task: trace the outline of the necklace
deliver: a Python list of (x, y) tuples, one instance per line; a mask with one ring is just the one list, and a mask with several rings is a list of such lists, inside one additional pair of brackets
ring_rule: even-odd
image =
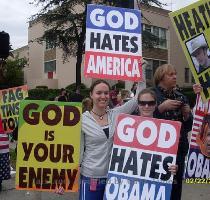
[(104, 116), (106, 113), (106, 111), (104, 114), (100, 115), (96, 113), (92, 110), (90, 111), (95, 114), (95, 115), (99, 117), (100, 120), (103, 120)]

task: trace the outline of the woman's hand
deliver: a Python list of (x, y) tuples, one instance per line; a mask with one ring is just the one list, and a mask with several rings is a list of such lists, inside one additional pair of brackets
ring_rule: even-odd
[(56, 187), (55, 193), (61, 195), (65, 194), (64, 193), (64, 189), (61, 184), (59, 187)]
[(176, 173), (178, 170), (178, 165), (170, 165), (168, 168), (169, 171), (174, 175), (176, 175)]
[(168, 99), (166, 100), (161, 104), (158, 106), (158, 109), (160, 113), (162, 113), (169, 110), (175, 110), (181, 107), (182, 103), (183, 102), (176, 100), (172, 100)]
[(181, 108), (181, 110), (183, 117), (184, 121), (187, 121), (190, 115), (191, 110), (189, 105), (188, 104), (184, 104)]
[(202, 88), (201, 84), (194, 84), (193, 86), (193, 90), (195, 94), (197, 94), (201, 93), (202, 89)]

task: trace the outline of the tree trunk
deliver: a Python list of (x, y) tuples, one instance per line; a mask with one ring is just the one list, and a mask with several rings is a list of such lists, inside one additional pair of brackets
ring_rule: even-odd
[[(84, 17), (82, 28), (82, 30), (80, 34), (79, 41), (77, 41), (78, 44), (77, 55), (76, 72), (76, 88), (81, 85), (81, 72), (82, 58), (84, 49), (84, 45), (86, 30), (86, 17)], [(86, 4), (85, 12), (85, 16), (86, 16), (87, 10), (87, 6)]]

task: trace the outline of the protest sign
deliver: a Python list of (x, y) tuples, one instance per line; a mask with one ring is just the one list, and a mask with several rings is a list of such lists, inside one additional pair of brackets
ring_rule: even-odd
[(78, 191), (78, 177), (80, 141), (81, 119), (81, 103), (58, 102), (36, 101), (22, 100), (20, 108), (18, 146), (17, 160), (16, 189), (51, 191), (55, 192), (55, 189), (61, 186), (67, 191), (75, 192)]
[(189, 66), (196, 82), (201, 84), (203, 88), (202, 95), (202, 99), (210, 99), (210, 53), (209, 49), (210, 45), (210, 26), (209, 21), (210, 17), (209, 13), (210, 7), (210, 0), (202, 0), (188, 6), (177, 11), (170, 13), (170, 17), (174, 26), (180, 42), (185, 55), (189, 64)]
[[(210, 183), (210, 171), (210, 154), (207, 152), (210, 152), (210, 137), (207, 133), (206, 136), (201, 139), (201, 135), (205, 135), (205, 131), (203, 131), (202, 127), (204, 124), (204, 116), (209, 115), (210, 115), (210, 100), (205, 103), (203, 103), (203, 102), (200, 95), (198, 95), (196, 100), (196, 104), (194, 109), (194, 116), (191, 135), (190, 144), (188, 155), (188, 160), (185, 173), (186, 182), (189, 183), (206, 183), (205, 181), (209, 181), (207, 183)], [(208, 127), (207, 125), (207, 131), (208, 129), (209, 125)]]
[(25, 84), (24, 86), (21, 86), (7, 89), (1, 90), (0, 91), (0, 113), (2, 117), (2, 122), (5, 133), (10, 133), (14, 130), (18, 123), (19, 109), (19, 102), (28, 96), (28, 88)]
[(173, 175), (168, 170), (168, 166), (176, 163), (176, 155), (178, 147), (179, 135), (181, 124), (180, 122), (141, 117), (122, 114), (118, 118), (116, 129), (115, 128), (114, 142), (105, 192), (104, 198), (108, 200), (117, 199), (131, 200), (150, 199), (170, 199), (171, 187), (173, 180)]
[(139, 10), (121, 8), (97, 5), (88, 5), (87, 9), (86, 28), (86, 37), (85, 58), (84, 73), (85, 77), (100, 78), (119, 80), (124, 80), (137, 81), (142, 80), (142, 65), (141, 61), (142, 57), (141, 30), (141, 14)]

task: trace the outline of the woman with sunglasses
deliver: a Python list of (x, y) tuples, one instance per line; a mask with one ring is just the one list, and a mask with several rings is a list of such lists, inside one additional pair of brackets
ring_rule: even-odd
[[(156, 96), (154, 91), (148, 88), (144, 89), (138, 94), (138, 103), (139, 115), (143, 117), (149, 117), (153, 118), (154, 117), (154, 113), (156, 109), (157, 104), (156, 100)], [(178, 168), (178, 166), (176, 165), (170, 165), (168, 168), (169, 171), (174, 175), (175, 175)]]

